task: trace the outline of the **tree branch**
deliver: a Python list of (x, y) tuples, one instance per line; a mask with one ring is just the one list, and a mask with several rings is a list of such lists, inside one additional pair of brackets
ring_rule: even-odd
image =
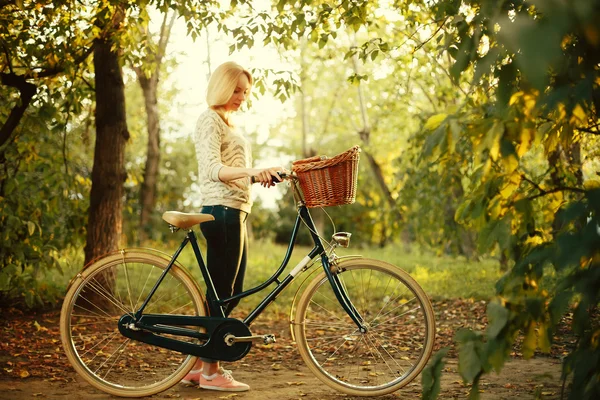
[[(64, 72), (66, 68), (64, 64), (62, 64), (54, 68), (46, 69), (40, 72), (28, 72), (22, 75), (26, 79), (33, 79), (49, 77), (55, 76), (59, 74)], [(85, 61), (88, 57), (93, 52), (95, 44), (93, 42), (80, 56), (74, 59), (73, 64), (77, 65)]]
[[(26, 81), (29, 79), (36, 79), (53, 76), (57, 75), (65, 70), (64, 64), (51, 69), (45, 70), (39, 73), (29, 72), (22, 75), (18, 75), (12, 72), (12, 67), (10, 73), (0, 73), (0, 82), (4, 85), (18, 89), (21, 95), (20, 103), (13, 108), (8, 118), (4, 124), (0, 129), (0, 148), (6, 143), (18, 125), (33, 97), (37, 92), (37, 87), (32, 83)], [(75, 59), (75, 65), (82, 63), (93, 52), (94, 44), (84, 51), (80, 56)]]
[(583, 193), (587, 192), (584, 189), (572, 187), (558, 187), (553, 189), (541, 192), (542, 193), (525, 198), (527, 200), (532, 200), (536, 198), (545, 196), (546, 195), (558, 192), (567, 191), (575, 192), (579, 193)]
[[(580, 127), (573, 128), (576, 130), (583, 132), (589, 133), (595, 135), (600, 135), (600, 131), (598, 130), (599, 126), (597, 124), (596, 126), (584, 128)], [(597, 130), (593, 130), (594, 127)]]
[(4, 124), (0, 129), (0, 148), (7, 142), (15, 128), (17, 127), (24, 113), (37, 91), (37, 88), (33, 83), (27, 82), (25, 77), (23, 76), (12, 73), (0, 73), (0, 82), (5, 85), (18, 89), (21, 95), (20, 102), (14, 106), (8, 118)]
[(3, 39), (2, 41), (2, 46), (6, 55), (7, 61), (7, 65), (9, 69), (9, 72), (12, 73), (14, 72), (12, 66), (12, 64), (10, 52), (5, 41)]
[(416, 46), (413, 50), (413, 54), (423, 47), (426, 44), (433, 39), (444, 26), (447, 20), (447, 18), (444, 18), (442, 22), (438, 27), (436, 31), (427, 39)]
[(543, 194), (547, 193), (546, 192), (545, 190), (541, 188), (538, 184), (534, 182), (523, 174), (521, 174), (521, 178), (532, 185), (533, 186)]

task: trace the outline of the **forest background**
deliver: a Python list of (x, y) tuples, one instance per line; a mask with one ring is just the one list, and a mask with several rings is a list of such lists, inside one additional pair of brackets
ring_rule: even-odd
[[(100, 255), (124, 246), (141, 245), (169, 248), (170, 235), (159, 217), (166, 210), (196, 211), (196, 164), (191, 137), (195, 117), (203, 108), (203, 84), (216, 64), (231, 58), (251, 67), (256, 79), (253, 97), (239, 124), (255, 144), (253, 151), (257, 165), (282, 164), (317, 154), (334, 155), (358, 143), (362, 148), (357, 201), (351, 206), (327, 209), (339, 229), (353, 232), (356, 246), (421, 257), (416, 265), (447, 264), (446, 277), (459, 271), (475, 275), (486, 265), (494, 265), (493, 283), (477, 294), (489, 300), (486, 331), (458, 331), (459, 373), (476, 388), (481, 375), (502, 368), (518, 335), (523, 335), (523, 353), (529, 357), (537, 350), (548, 351), (559, 321), (568, 312), (578, 343), (563, 361), (563, 376), (574, 399), (599, 398), (600, 330), (593, 317), (600, 296), (600, 158), (598, 110), (600, 106), (600, 1), (443, 0), (439, 1), (264, 1), (34, 1), (0, 0), (0, 304), (27, 309), (57, 306), (72, 273)], [(253, 244), (284, 242), (296, 211), (282, 184), (278, 197), (259, 192), (250, 220)], [(436, 397), (445, 350), (434, 355), (423, 381), (423, 397)], [(196, 54), (195, 67), (182, 70), (189, 54)], [(330, 229), (325, 214), (317, 214), (324, 233)]]

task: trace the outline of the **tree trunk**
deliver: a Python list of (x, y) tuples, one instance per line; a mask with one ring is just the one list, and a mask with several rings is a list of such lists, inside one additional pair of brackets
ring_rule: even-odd
[[(380, 166), (374, 156), (364, 149), (363, 148), (364, 155), (368, 158), (369, 164), (374, 175), (377, 183), (380, 188), (381, 192), (389, 205), (390, 209), (394, 216), (398, 221), (402, 221), (403, 217), (397, 208), (395, 199), (392, 196), (392, 194), (387, 185)], [(362, 128), (357, 132), (362, 142), (365, 146), (369, 145), (371, 129), (368, 118), (367, 110), (361, 85), (359, 81), (357, 91), (362, 122)], [(358, 75), (358, 57), (356, 53), (352, 58), (354, 72)]]
[(88, 219), (87, 240), (85, 251), (85, 264), (103, 254), (117, 249), (122, 231), (122, 215), (124, 191), (123, 186), (126, 176), (124, 164), (125, 146), (129, 136), (126, 123), (124, 86), (121, 68), (119, 64), (118, 54), (111, 50), (111, 39), (97, 39), (94, 50), (95, 85), (96, 91), (96, 138)]
[(147, 156), (140, 196), (141, 207), (139, 232), (138, 237), (139, 242), (146, 241), (150, 234), (151, 222), (151, 215), (154, 211), (156, 202), (157, 182), (159, 173), (160, 157), (160, 122), (157, 95), (161, 67), (172, 28), (176, 18), (176, 13), (172, 14), (169, 22), (168, 13), (165, 13), (161, 27), (159, 40), (156, 52), (149, 51), (148, 60), (153, 63), (154, 69), (149, 77), (139, 68), (134, 68), (140, 83), (143, 93), (147, 118), (147, 129), (148, 133)]
[(143, 92), (147, 117), (148, 143), (147, 144), (147, 156), (140, 195), (141, 203), (140, 226), (138, 240), (142, 242), (148, 239), (150, 227), (150, 217), (154, 209), (156, 201), (157, 181), (159, 172), (160, 154), (160, 126), (157, 97), (157, 85), (158, 81), (153, 77), (147, 78), (142, 74), (138, 76)]

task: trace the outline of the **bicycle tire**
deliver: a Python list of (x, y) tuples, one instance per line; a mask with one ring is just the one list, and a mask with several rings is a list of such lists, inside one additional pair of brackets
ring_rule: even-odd
[(431, 354), (435, 337), (435, 322), (433, 310), (428, 297), (419, 285), (405, 271), (382, 261), (363, 258), (342, 261), (330, 270), (339, 278), (351, 301), (369, 327), (367, 333), (362, 333), (340, 305), (324, 272), (316, 276), (308, 285), (299, 299), (293, 323), (293, 330), (300, 355), (311, 371), (323, 382), (334, 389), (350, 395), (363, 396), (377, 396), (394, 392), (412, 381), (423, 369)]
[[(72, 282), (62, 305), (60, 323), (61, 340), (68, 359), (77, 373), (92, 385), (103, 392), (122, 397), (145, 397), (164, 391), (179, 382), (193, 366), (197, 358), (129, 339), (119, 334), (117, 322), (122, 315), (138, 309), (157, 280), (168, 264), (168, 260), (159, 255), (137, 250), (112, 254), (98, 260), (78, 274)], [(173, 265), (145, 309), (146, 313), (166, 313), (190, 315), (206, 315), (204, 297), (189, 274), (177, 265)]]

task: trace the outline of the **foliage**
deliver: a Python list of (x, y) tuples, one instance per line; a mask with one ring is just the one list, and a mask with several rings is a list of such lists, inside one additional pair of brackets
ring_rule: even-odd
[[(90, 183), (88, 177), (89, 166), (86, 155), (90, 151), (82, 142), (66, 144), (66, 122), (50, 102), (41, 106), (37, 113), (28, 113), (19, 131), (18, 138), (3, 148), (3, 155), (7, 158), (0, 168), (0, 229), (2, 236), (0, 243), (0, 296), (3, 304), (20, 305), (26, 309), (53, 304), (62, 294), (62, 288), (47, 283), (42, 277), (49, 271), (62, 272), (62, 253), (67, 249), (82, 245), (86, 222), (85, 213), (88, 204), (87, 197)], [(49, 127), (39, 122), (54, 117), (55, 124)]]
[[(597, 19), (600, 14), (600, 2), (580, 1), (568, 6), (559, 2), (487, 1), (443, 1), (435, 5), (436, 18), (447, 21), (438, 48), (454, 59), (450, 74), (457, 85), (469, 84), (470, 96), (461, 108), (452, 113), (441, 113), (429, 118), (423, 129), (429, 134), (423, 148), (423, 156), (443, 161), (443, 171), (452, 171), (451, 157), (438, 157), (455, 151), (455, 142), (464, 141), (471, 147), (462, 168), (465, 193), (463, 204), (456, 210), (455, 219), (479, 230), (479, 251), (489, 251), (496, 247), (516, 264), (497, 285), (498, 296), (488, 307), (489, 325), (485, 334), (468, 331), (459, 332), (456, 337), (460, 347), (459, 369), (466, 382), (473, 382), (472, 397), (478, 397), (477, 384), (482, 374), (502, 367), (517, 336), (524, 333), (523, 352), (529, 358), (537, 348), (548, 351), (556, 324), (567, 310), (582, 315), (594, 310), (598, 304), (598, 280), (597, 192), (589, 189), (598, 185), (595, 177), (584, 174), (585, 155), (582, 148), (594, 153), (594, 136), (598, 134), (598, 100), (600, 96)], [(589, 326), (589, 318), (574, 317), (573, 329), (580, 337), (578, 348), (565, 359), (563, 376), (571, 378), (571, 399), (596, 398), (599, 390), (597, 375), (598, 345), (591, 339), (599, 334), (598, 327)]]

